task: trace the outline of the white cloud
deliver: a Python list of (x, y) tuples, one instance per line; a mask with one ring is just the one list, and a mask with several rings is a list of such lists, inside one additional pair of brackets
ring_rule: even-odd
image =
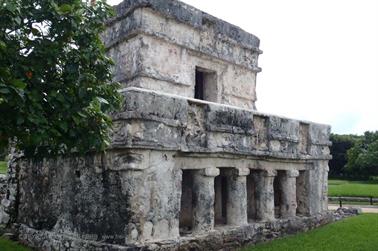
[[(335, 133), (362, 133), (367, 130), (378, 130), (378, 0), (319, 0), (315, 1), (289, 0), (284, 1), (280, 0), (235, 0), (231, 1), (221, 0), (183, 0), (187, 3), (236, 25), (258, 36), (261, 41), (261, 49), (265, 52), (261, 56), (259, 62), (264, 71), (258, 75), (257, 84), (258, 101), (257, 106), (260, 111), (278, 114), (296, 118), (331, 124)], [(107, 2), (115, 4), (121, 1), (114, 0)]]

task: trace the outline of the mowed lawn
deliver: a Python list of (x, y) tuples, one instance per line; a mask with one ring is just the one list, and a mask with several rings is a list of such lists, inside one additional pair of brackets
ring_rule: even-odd
[(329, 180), (328, 193), (329, 196), (352, 196), (356, 197), (360, 196), (363, 197), (368, 196), (377, 197), (378, 199), (378, 181), (358, 181), (338, 180)]
[(0, 174), (5, 174), (7, 170), (7, 162), (3, 161), (0, 161)]
[(378, 214), (365, 214), (350, 218), (331, 224), (322, 227), (308, 232), (299, 234), (270, 242), (257, 245), (242, 249), (244, 251), (318, 251), (322, 250), (327, 251), (378, 251)]
[(18, 242), (11, 241), (7, 239), (0, 237), (0, 250), (3, 251), (31, 251), (33, 250), (17, 243)]

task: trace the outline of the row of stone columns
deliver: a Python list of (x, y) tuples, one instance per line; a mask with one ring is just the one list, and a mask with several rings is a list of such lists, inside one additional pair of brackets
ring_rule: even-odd
[[(218, 168), (207, 168), (194, 172), (193, 177), (193, 218), (192, 231), (196, 233), (200, 233), (209, 231), (213, 229), (215, 216), (214, 209), (215, 196), (214, 183), (215, 177), (221, 173)], [(227, 224), (232, 225), (243, 225), (248, 224), (247, 203), (247, 177), (250, 173), (249, 168), (235, 168), (225, 171), (228, 178), (227, 187), (228, 192), (227, 195)], [(272, 170), (260, 170), (254, 173), (255, 177), (256, 194), (255, 198), (256, 202), (256, 219), (262, 221), (269, 221), (274, 220), (275, 216), (274, 193), (273, 181), (278, 171)], [(296, 170), (287, 170), (281, 178), (280, 189), (285, 192), (281, 195), (280, 215), (284, 218), (296, 216), (296, 178), (300, 173)]]

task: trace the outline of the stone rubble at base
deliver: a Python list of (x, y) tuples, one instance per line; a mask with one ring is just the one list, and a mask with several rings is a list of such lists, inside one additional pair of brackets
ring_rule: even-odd
[(127, 0), (116, 7), (117, 16), (108, 22), (103, 37), (109, 54), (115, 61), (115, 80), (121, 82), (125, 103), (121, 111), (113, 114), (114, 128), (111, 147), (103, 154), (91, 154), (79, 157), (48, 159), (38, 162), (20, 158), (12, 163), (10, 174), (13, 178), (8, 180), (10, 190), (5, 199), (9, 201), (7, 216), (20, 240), (28, 245), (45, 250), (226, 250), (310, 229), (349, 215), (340, 212), (332, 213), (327, 210), (327, 188), (330, 126), (266, 114), (256, 111), (256, 74), (261, 70), (257, 63), (260, 52), (258, 38), (234, 26), (178, 1), (170, 0)]

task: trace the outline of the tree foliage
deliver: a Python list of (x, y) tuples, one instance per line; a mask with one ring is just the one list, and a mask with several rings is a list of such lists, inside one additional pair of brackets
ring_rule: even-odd
[(108, 132), (111, 120), (107, 113), (113, 109), (119, 107), (121, 97), (117, 91), (118, 85), (111, 82), (111, 60), (105, 56), (105, 49), (99, 35), (104, 29), (104, 21), (111, 16), (111, 7), (101, 0), (94, 7), (80, 0), (0, 0), (0, 112), (1, 116), (0, 127), (0, 151), (6, 147), (10, 139), (15, 147), (24, 152), (26, 156), (43, 156), (104, 149), (108, 143)]
[(353, 135), (343, 135), (331, 134), (331, 142), (332, 140), (331, 152), (333, 159), (329, 162), (330, 170), (330, 176), (337, 177), (341, 176), (355, 178), (368, 178), (371, 176), (378, 176), (378, 131), (374, 132), (365, 132), (363, 136)]
[(331, 161), (330, 159), (329, 165), (330, 169), (329, 172), (330, 177), (339, 177), (347, 175), (345, 168), (345, 166), (347, 163), (347, 151), (354, 146), (354, 145), (361, 137), (362, 136), (352, 135), (345, 135), (331, 134), (330, 141), (331, 139), (332, 145), (330, 148), (331, 153), (333, 157)]
[(364, 136), (359, 140), (356, 143), (352, 148), (348, 150), (347, 156), (348, 161), (346, 167), (346, 171), (350, 174), (357, 177), (361, 177), (378, 176), (378, 131), (375, 132), (365, 132)]

